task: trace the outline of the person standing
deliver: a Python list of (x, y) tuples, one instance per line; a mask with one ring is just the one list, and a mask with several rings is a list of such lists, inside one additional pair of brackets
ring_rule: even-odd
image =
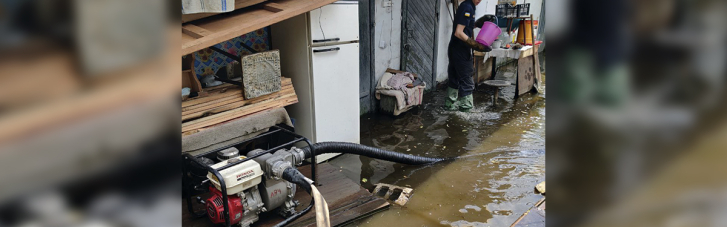
[(482, 0), (465, 0), (458, 7), (454, 17), (454, 29), (448, 47), (448, 55), (449, 61), (448, 70), (448, 81), (447, 98), (445, 102), (445, 109), (454, 111), (457, 110), (465, 112), (469, 111), (474, 107), (472, 94), (474, 87), (473, 73), (474, 71), (472, 50), (487, 52), (491, 51), (491, 47), (480, 44), (474, 40), (473, 31), (474, 27), (482, 27), (485, 21), (494, 19), (492, 15), (486, 15), (475, 21), (475, 8)]

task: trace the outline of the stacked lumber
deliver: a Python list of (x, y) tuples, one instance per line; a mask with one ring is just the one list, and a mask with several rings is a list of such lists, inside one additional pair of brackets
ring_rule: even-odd
[(277, 92), (251, 99), (245, 100), (241, 88), (234, 85), (223, 85), (205, 91), (209, 94), (204, 97), (189, 99), (182, 102), (182, 132), (183, 136), (194, 134), (207, 128), (216, 125), (235, 119), (259, 112), (271, 109), (278, 108), (297, 103), (298, 101), (290, 78), (281, 77), (281, 90)]

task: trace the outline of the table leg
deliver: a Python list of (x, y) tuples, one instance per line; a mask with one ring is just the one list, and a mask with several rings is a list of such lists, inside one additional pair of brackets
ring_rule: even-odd
[[(508, 28), (507, 33), (508, 31), (508, 36), (510, 36), (511, 32), (511, 31), (513, 20), (510, 18), (507, 19)], [(510, 40), (509, 39), (507, 43), (509, 44), (511, 39), (512, 38), (508, 37)]]
[(491, 73), (492, 73), (490, 77), (490, 79), (495, 79), (496, 74), (497, 70), (497, 63), (496, 59), (498, 58), (494, 57), (490, 57), (493, 59), (491, 65), (492, 63), (492, 68)]
[(535, 46), (534, 31), (534, 23), (533, 16), (531, 13), (530, 17), (531, 27), (531, 42), (532, 46)]
[(478, 59), (480, 59), (476, 56), (474, 56), (473, 59), (474, 68), (474, 72), (473, 75), (472, 75), (475, 88), (476, 89), (477, 89), (479, 78), (479, 68)]
[(515, 87), (515, 93), (514, 97), (516, 100), (519, 96), (519, 87), (520, 75), (519, 71), (520, 59), (519, 59), (516, 61), (517, 67), (515, 67), (516, 75), (516, 79), (515, 77), (516, 82)]
[(501, 87), (496, 87), (494, 96), (493, 101), (493, 106), (497, 106), (497, 101), (499, 96), (500, 88)]

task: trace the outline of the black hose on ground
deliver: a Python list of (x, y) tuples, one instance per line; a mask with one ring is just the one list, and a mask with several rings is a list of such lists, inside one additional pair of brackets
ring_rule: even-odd
[[(437, 162), (449, 160), (444, 158), (436, 158), (416, 156), (367, 146), (359, 144), (343, 142), (321, 142), (313, 144), (317, 156), (318, 155), (328, 153), (342, 153), (353, 154), (399, 163), (411, 165), (433, 164)], [(305, 154), (305, 158), (310, 158), (311, 154), (310, 147), (305, 147), (303, 150)]]

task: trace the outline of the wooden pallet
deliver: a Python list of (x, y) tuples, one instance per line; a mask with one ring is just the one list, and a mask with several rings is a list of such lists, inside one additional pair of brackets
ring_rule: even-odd
[(193, 134), (212, 126), (217, 125), (238, 118), (269, 109), (278, 108), (297, 103), (298, 100), (290, 78), (282, 78), (282, 87), (281, 91), (247, 100), (243, 99), (242, 90), (238, 87), (230, 85), (208, 90), (208, 96), (195, 99), (190, 99), (182, 103), (182, 121), (189, 120), (189, 121), (182, 123), (182, 135), (184, 136)]

